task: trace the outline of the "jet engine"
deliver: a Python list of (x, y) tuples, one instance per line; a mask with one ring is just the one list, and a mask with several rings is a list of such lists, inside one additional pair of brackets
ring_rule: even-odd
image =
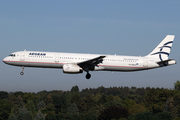
[(64, 64), (63, 67), (63, 73), (73, 74), (82, 73), (83, 71), (83, 69), (77, 65), (75, 64)]

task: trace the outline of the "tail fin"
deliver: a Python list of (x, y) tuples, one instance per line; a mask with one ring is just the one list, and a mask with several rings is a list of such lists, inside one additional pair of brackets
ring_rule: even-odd
[(160, 59), (160, 61), (168, 60), (168, 59), (171, 49), (173, 42), (175, 36), (173, 35), (167, 35), (157, 47), (148, 55), (145, 57), (148, 57)]

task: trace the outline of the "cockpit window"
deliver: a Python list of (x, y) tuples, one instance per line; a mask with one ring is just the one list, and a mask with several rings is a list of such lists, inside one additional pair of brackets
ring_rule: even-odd
[(15, 57), (15, 54), (11, 54), (8, 56)]

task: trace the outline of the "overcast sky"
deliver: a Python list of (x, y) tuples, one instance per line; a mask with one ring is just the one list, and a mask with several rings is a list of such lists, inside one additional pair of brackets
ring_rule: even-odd
[(25, 68), (25, 73), (22, 77), (20, 74), (22, 68), (7, 65), (2, 62), (3, 58), (7, 56), (12, 52), (25, 50), (38, 51), (61, 52), (109, 54), (140, 56), (144, 56), (150, 53), (161, 41), (167, 34), (175, 35), (175, 40), (169, 57), (176, 60), (177, 62), (180, 61), (179, 49), (180, 41), (180, 0), (166, 0), (160, 1), (154, 0), (148, 1), (140, 0), (136, 1), (124, 0), (93, 0), (89, 1), (85, 0), (55, 0), (51, 1), (47, 0), (21, 0), (15, 1), (11, 0), (7, 1), (0, 1), (0, 60), (0, 91), (15, 92), (15, 91), (32, 92), (38, 92), (44, 90), (70, 90), (73, 86), (78, 85), (81, 90), (87, 88), (96, 88), (100, 86), (109, 87), (130, 86), (141, 87), (154, 87), (173, 88), (174, 83), (180, 78), (180, 64), (170, 66), (151, 70), (136, 72), (91, 72), (92, 77), (87, 81), (85, 77), (86, 73), (74, 75), (63, 74), (62, 69)]

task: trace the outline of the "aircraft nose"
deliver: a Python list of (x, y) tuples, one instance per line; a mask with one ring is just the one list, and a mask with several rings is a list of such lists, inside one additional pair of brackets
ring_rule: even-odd
[(8, 59), (6, 56), (3, 60), (4, 64), (5, 63), (9, 60)]

